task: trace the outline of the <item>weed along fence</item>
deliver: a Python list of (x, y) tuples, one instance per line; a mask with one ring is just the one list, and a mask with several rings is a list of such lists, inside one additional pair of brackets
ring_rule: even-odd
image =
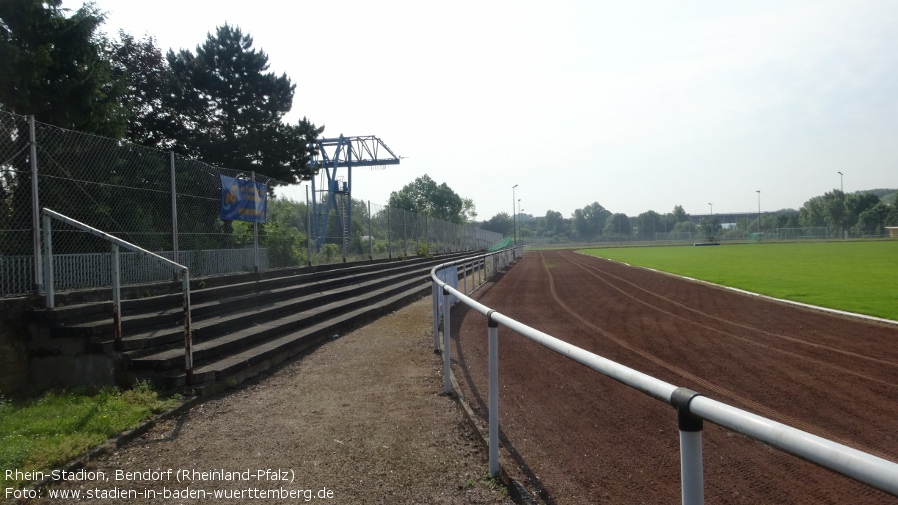
[[(703, 423), (707, 421), (759, 441), (887, 493), (898, 496), (898, 464), (703, 396), (698, 392), (671, 384), (579, 348), (501, 314), (467, 296), (478, 284), (468, 287), (467, 272), (479, 273), (483, 264), (501, 268), (512, 263), (519, 251), (508, 250), (492, 255), (477, 256), (439, 265), (431, 271), (434, 299), (434, 346), (437, 351), (439, 346), (438, 325), (439, 314), (443, 317), (443, 333), (444, 387), (446, 392), (450, 392), (450, 346), (451, 322), (448, 311), (455, 300), (486, 316), (486, 336), (488, 340), (488, 420), (489, 472), (495, 477), (499, 471), (499, 414), (498, 329), (500, 325), (532, 341), (675, 408), (680, 442), (681, 493), (682, 503), (691, 505), (704, 503), (704, 488), (702, 442)], [(464, 272), (463, 280), (459, 282), (459, 267)]]

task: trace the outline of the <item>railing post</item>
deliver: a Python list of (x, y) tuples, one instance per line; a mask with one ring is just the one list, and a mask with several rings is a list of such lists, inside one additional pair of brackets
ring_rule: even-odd
[(676, 409), (680, 440), (682, 505), (700, 505), (704, 504), (703, 481), (702, 438), (703, 419), (690, 413), (689, 406), (690, 401), (700, 394), (683, 387), (675, 389), (671, 396), (670, 402)]
[(183, 308), (184, 326), (185, 360), (185, 384), (189, 386), (193, 385), (193, 370), (192, 347), (191, 320), (190, 285), (189, 269), (185, 268), (182, 271)]
[(53, 266), (52, 236), (51, 217), (45, 212), (42, 217), (43, 225), (44, 245), (44, 252), (42, 260), (44, 262), (43, 269), (43, 281), (45, 292), (45, 308), (52, 310), (55, 306), (54, 273)]
[(442, 290), (443, 324), (443, 347), (444, 385), (444, 393), (448, 395), (451, 391), (450, 375), (451, 371), (451, 355), (450, 348), (451, 326), (450, 322), (451, 302), (451, 297), (445, 285)]
[(492, 318), (493, 310), (488, 315), (488, 363), (489, 375), (488, 398), (489, 408), (488, 406), (489, 439), (488, 443), (489, 455), (489, 471), (491, 476), (496, 477), (499, 471), (499, 440), (498, 417), (498, 325)]
[(433, 347), (435, 354), (440, 351), (439, 337), (440, 297), (439, 287), (436, 282), (432, 281), (433, 318)]
[(121, 351), (123, 347), (122, 340), (121, 311), (121, 273), (119, 248), (118, 244), (112, 243), (111, 248), (112, 275), (113, 303), (114, 350)]

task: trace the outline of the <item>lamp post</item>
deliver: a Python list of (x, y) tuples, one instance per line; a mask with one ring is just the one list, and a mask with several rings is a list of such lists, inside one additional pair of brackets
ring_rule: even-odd
[(760, 190), (756, 190), (756, 191), (758, 195), (758, 227), (759, 239), (760, 241), (761, 221), (761, 212), (760, 199), (760, 195), (761, 191)]
[(710, 217), (713, 218), (713, 205), (712, 203), (708, 203), (708, 204), (710, 208)]
[(844, 193), (843, 174), (841, 171), (836, 172), (840, 175), (840, 190), (843, 194)]
[(513, 243), (516, 247), (517, 238), (516, 233), (516, 224), (515, 203), (516, 200), (515, 195), (515, 188), (519, 186), (516, 184), (512, 186), (513, 194)]

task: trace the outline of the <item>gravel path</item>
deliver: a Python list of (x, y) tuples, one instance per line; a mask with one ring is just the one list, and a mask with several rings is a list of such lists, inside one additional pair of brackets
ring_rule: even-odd
[[(51, 492), (81, 490), (83, 503), (95, 502), (145, 504), (178, 503), (295, 503), (318, 502), (338, 504), (415, 503), (449, 504), (466, 503), (513, 503), (504, 488), (488, 477), (487, 456), (455, 401), (442, 394), (440, 357), (432, 352), (431, 309), (429, 296), (367, 326), (330, 341), (294, 362), (190, 409), (186, 414), (162, 423), (124, 447), (90, 462), (85, 469), (95, 472), (88, 481), (59, 483), (41, 492), (43, 498), (28, 503), (71, 503), (79, 500), (48, 497)], [(88, 490), (109, 498), (126, 491), (137, 496), (118, 495), (116, 500), (83, 499)], [(230, 501), (212, 496), (215, 490), (237, 493)], [(128, 479), (116, 480), (116, 471), (137, 472)]]

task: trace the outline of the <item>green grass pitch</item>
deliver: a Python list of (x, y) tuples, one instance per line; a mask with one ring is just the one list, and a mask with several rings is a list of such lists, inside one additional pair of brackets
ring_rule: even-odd
[(656, 269), (783, 299), (889, 319), (898, 320), (898, 241), (877, 241), (873, 242), (834, 242), (743, 244), (706, 247), (681, 246), (586, 249), (581, 252), (627, 263)]

